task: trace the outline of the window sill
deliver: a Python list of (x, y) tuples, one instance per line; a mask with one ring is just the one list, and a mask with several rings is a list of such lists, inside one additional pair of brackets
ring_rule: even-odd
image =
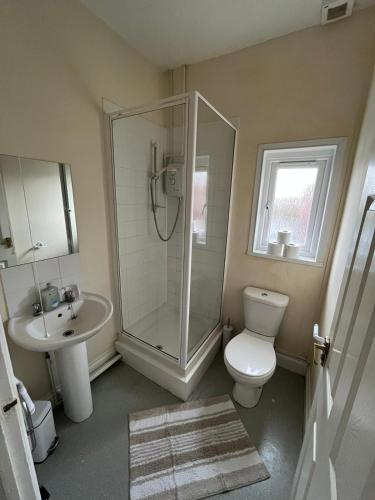
[(285, 262), (302, 265), (306, 265), (316, 267), (323, 267), (324, 263), (320, 262), (308, 257), (301, 257), (297, 259), (293, 259), (281, 256), (276, 256), (270, 255), (265, 252), (259, 251), (247, 251), (247, 255), (273, 260)]

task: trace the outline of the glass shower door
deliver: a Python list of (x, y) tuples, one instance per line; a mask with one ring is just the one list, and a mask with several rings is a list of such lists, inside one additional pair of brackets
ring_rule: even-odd
[(224, 273), (231, 184), (235, 137), (235, 130), (198, 96), (196, 150), (193, 175), (192, 198), (192, 239), (190, 304), (188, 334), (188, 360), (192, 356), (220, 321)]
[(184, 196), (185, 156), (185, 103), (153, 111), (117, 118), (112, 121), (116, 218), (118, 241), (119, 271), (121, 295), (122, 329), (129, 334), (178, 360), (180, 351), (181, 313), (180, 306), (181, 300)]

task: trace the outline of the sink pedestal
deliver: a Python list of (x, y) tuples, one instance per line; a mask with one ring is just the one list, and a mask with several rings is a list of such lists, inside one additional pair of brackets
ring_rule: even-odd
[(78, 423), (88, 418), (93, 413), (93, 407), (87, 355), (86, 341), (60, 349), (55, 352), (55, 356), (61, 387), (62, 396), (65, 415), (74, 422)]

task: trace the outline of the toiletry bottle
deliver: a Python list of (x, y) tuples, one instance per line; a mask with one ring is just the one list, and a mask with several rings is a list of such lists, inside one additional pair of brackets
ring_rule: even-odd
[(54, 286), (49, 283), (47, 283), (45, 288), (41, 290), (41, 295), (43, 307), (43, 311), (47, 312), (52, 310), (58, 306), (60, 302), (59, 298), (59, 294), (58, 287)]

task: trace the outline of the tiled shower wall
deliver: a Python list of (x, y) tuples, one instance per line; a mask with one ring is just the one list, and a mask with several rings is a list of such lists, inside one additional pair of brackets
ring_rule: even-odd
[[(152, 167), (152, 158), (151, 141), (158, 142), (158, 168), (162, 167), (162, 156), (167, 146), (167, 129), (162, 126), (143, 117), (134, 116), (114, 121), (113, 136), (115, 172), (117, 219), (119, 242), (119, 259), (120, 263), (123, 323), (124, 328), (128, 327), (165, 303), (167, 298), (167, 246), (157, 236), (154, 224), (149, 191), (149, 179)], [(166, 208), (159, 208), (157, 213), (160, 229), (164, 234), (166, 230)], [(162, 182), (159, 181), (158, 203), (165, 206), (167, 201), (162, 189)]]
[[(180, 209), (176, 228), (171, 238), (167, 244), (167, 263), (168, 275), (167, 286), (168, 294), (167, 299), (168, 305), (175, 309), (180, 307), (181, 290), (182, 270), (183, 240), (183, 215), (185, 207), (184, 200), (183, 198), (180, 203)], [(176, 217), (178, 205), (178, 198), (168, 197), (168, 233), (171, 231)]]
[(221, 121), (199, 123), (197, 137), (197, 156), (209, 156), (207, 215), (207, 245), (193, 244), (192, 259), (190, 305), (190, 313), (211, 320), (214, 324), (219, 320), (224, 271), (226, 243), (233, 157), (233, 135), (228, 132), (228, 125)]
[[(167, 257), (168, 279), (167, 284), (168, 294), (167, 301), (169, 307), (179, 310), (181, 299), (182, 267), (184, 232), (183, 224), (185, 208), (185, 196), (183, 196), (180, 202), (180, 208), (176, 228), (171, 238), (167, 244)], [(182, 186), (185, 182), (186, 174), (184, 158), (184, 128), (180, 126), (174, 126), (171, 130), (170, 151), (177, 159), (180, 165), (181, 172)], [(168, 197), (168, 211), (167, 216), (168, 230), (168, 234), (170, 234), (177, 215), (178, 203), (178, 198), (174, 197)], [(183, 119), (183, 114), (182, 109), (178, 108), (174, 110), (173, 119), (174, 123), (180, 123)]]
[[(233, 139), (228, 133), (228, 126), (221, 121), (199, 124), (197, 143), (197, 156), (209, 156), (209, 170), (207, 216), (207, 245), (193, 244), (192, 261), (191, 303), (192, 311), (205, 317), (217, 318), (220, 305), (225, 256), (225, 252), (231, 182), (231, 176), (233, 157)], [(178, 305), (180, 296), (182, 259), (182, 246), (183, 242), (182, 225), (184, 206), (181, 205), (180, 215), (175, 233), (168, 243), (168, 303)], [(174, 220), (177, 208), (177, 199), (168, 198), (168, 230), (170, 231)]]
[[(167, 149), (168, 129), (143, 117), (132, 117), (116, 121), (114, 129), (114, 143), (117, 216), (122, 294), (122, 305), (124, 328), (129, 327), (163, 305), (179, 310), (181, 291), (183, 244), (183, 218), (185, 207), (185, 198), (181, 200), (180, 211), (175, 232), (167, 243), (160, 241), (156, 234), (150, 202), (149, 181), (152, 166), (151, 141), (158, 141), (158, 168), (162, 167), (162, 154), (171, 152)], [(207, 245), (193, 244), (192, 262), (190, 314), (202, 319), (206, 325), (215, 325), (220, 318), (220, 312), (223, 278), (233, 155), (233, 137), (228, 132), (228, 126), (222, 121), (199, 124), (197, 143), (197, 156), (209, 156), (209, 170), (207, 216)], [(159, 183), (159, 203), (167, 208), (158, 210), (158, 221), (163, 235), (170, 233), (177, 213), (178, 199), (164, 194), (162, 179)], [(173, 133), (175, 149), (173, 154), (181, 154), (178, 144), (182, 129), (174, 128)], [(202, 336), (209, 333), (204, 326)], [(186, 175), (184, 165), (181, 174)]]
[[(192, 253), (190, 305), (190, 314), (197, 318), (202, 319), (202, 325), (215, 326), (220, 317), (227, 231), (233, 157), (233, 135), (228, 132), (228, 125), (221, 121), (199, 123), (197, 139), (197, 156), (209, 156), (209, 171), (207, 213), (207, 245), (193, 244)], [(176, 231), (167, 245), (168, 279), (168, 304), (175, 308), (179, 307), (180, 302), (182, 259), (183, 254), (182, 247), (183, 243), (182, 224), (184, 207), (182, 203)], [(177, 199), (168, 198), (168, 231), (172, 228), (177, 208)], [(202, 333), (203, 337), (210, 332), (203, 326)], [(175, 130), (174, 136), (179, 137)]]

